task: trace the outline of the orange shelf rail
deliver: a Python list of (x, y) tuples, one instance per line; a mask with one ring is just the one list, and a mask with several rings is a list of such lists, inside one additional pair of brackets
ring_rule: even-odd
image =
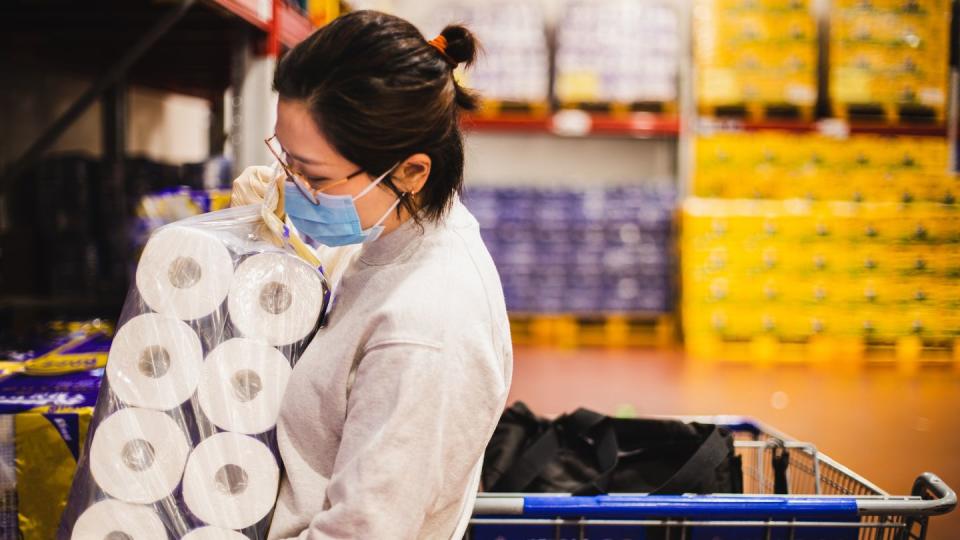
[[(307, 37), (314, 30), (314, 26), (307, 16), (286, 3), (277, 1), (276, 14), (276, 31), (280, 43), (287, 47), (292, 47)], [(274, 8), (271, 2), (261, 2), (257, 0), (206, 0), (220, 7), (242, 19), (260, 30), (267, 32), (271, 30), (271, 23), (273, 19)]]
[(529, 133), (551, 134), (561, 136), (616, 136), (642, 138), (665, 137), (676, 137), (680, 131), (680, 122), (676, 116), (647, 113), (634, 113), (626, 115), (616, 115), (596, 114), (579, 111), (564, 110), (553, 114), (540, 114), (504, 113), (496, 115), (470, 115), (463, 118), (462, 124), (466, 130), (476, 132)]

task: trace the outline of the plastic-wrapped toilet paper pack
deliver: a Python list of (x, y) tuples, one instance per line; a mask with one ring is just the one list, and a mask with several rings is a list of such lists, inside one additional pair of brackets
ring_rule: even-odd
[(260, 206), (248, 206), (194, 217), (159, 228), (145, 246), (112, 343), (98, 399), (58, 534), (58, 539), (227, 540), (265, 538), (276, 498), (280, 472), (275, 429), (282, 399), (293, 365), (321, 325), (330, 293), (321, 270), (298, 256), (296, 252), (262, 225)]

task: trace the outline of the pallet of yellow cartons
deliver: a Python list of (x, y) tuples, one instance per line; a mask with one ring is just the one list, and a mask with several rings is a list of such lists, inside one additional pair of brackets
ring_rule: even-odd
[[(960, 333), (943, 314), (960, 306), (960, 292), (952, 276), (960, 255), (949, 255), (960, 240), (960, 228), (954, 208), (933, 204), (884, 204), (822, 203), (793, 204), (789, 201), (707, 201), (694, 199), (684, 204), (682, 244), (685, 248), (682, 268), (684, 328), (686, 336), (707, 335), (722, 341), (755, 339), (804, 340), (811, 332), (822, 337), (859, 336), (866, 343), (891, 346), (901, 339), (917, 336), (926, 348)], [(928, 271), (926, 260), (944, 252), (944, 262)], [(778, 250), (791, 248), (806, 255), (781, 256)], [(703, 238), (690, 238), (689, 234), (702, 234)]]
[(734, 0), (698, 0), (694, 8), (694, 23), (697, 103), (701, 114), (709, 116), (750, 118), (754, 119), (783, 118), (811, 119), (816, 98), (816, 22), (806, 2), (747, 3)]
[(831, 17), (830, 54), (830, 91), (834, 114), (841, 117), (885, 120), (891, 123), (916, 121), (927, 122), (943, 122), (947, 103), (948, 63), (950, 10), (947, 2), (933, 2), (922, 5), (913, 4), (911, 9), (871, 4), (848, 4), (839, 2), (834, 4)]
[(815, 134), (761, 133), (720, 133), (699, 136), (696, 142), (696, 170), (693, 190), (696, 195), (725, 198), (784, 198), (803, 197), (815, 200), (839, 200), (875, 202), (954, 201), (958, 190), (956, 177), (945, 173), (948, 162), (948, 145), (944, 139), (931, 137), (886, 137), (867, 135), (855, 135), (843, 141)]

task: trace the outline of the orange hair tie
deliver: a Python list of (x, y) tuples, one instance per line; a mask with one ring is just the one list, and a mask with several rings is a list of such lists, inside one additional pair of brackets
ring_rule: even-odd
[(436, 49), (445, 59), (450, 65), (455, 66), (457, 65), (457, 62), (450, 57), (446, 52), (448, 44), (447, 40), (442, 34), (437, 36), (428, 42), (428, 44)]
[(434, 47), (443, 54), (446, 54), (446, 49), (448, 45), (447, 39), (442, 34), (437, 36), (428, 42), (428, 44)]

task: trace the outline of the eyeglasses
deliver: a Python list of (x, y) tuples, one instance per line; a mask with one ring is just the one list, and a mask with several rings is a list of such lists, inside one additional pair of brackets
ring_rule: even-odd
[(270, 152), (274, 156), (286, 175), (286, 180), (293, 183), (310, 202), (318, 204), (315, 194), (320, 193), (338, 185), (346, 182), (363, 172), (363, 169), (359, 169), (345, 178), (334, 180), (312, 177), (297, 171), (289, 165), (286, 157), (287, 153), (278, 143), (276, 133), (264, 141)]

